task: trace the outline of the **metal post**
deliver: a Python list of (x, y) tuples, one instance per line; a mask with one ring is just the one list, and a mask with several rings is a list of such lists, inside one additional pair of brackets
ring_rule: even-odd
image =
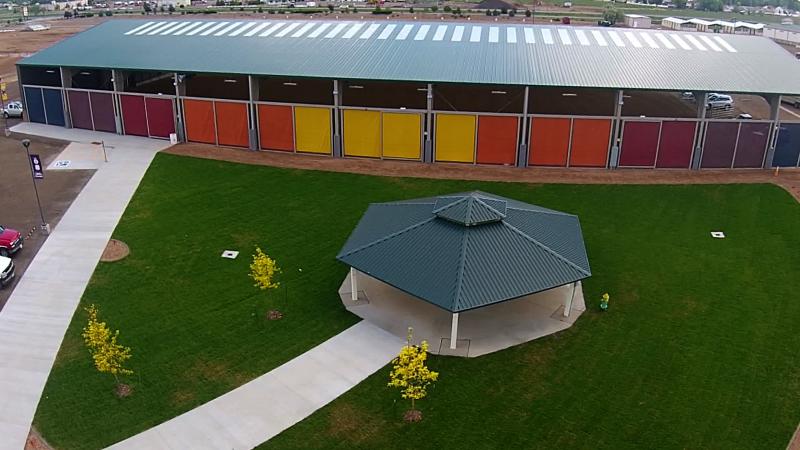
[(451, 331), (450, 340), (450, 344), (449, 349), (453, 350), (457, 348), (457, 341), (458, 325), (459, 313), (452, 313)]
[(339, 80), (333, 80), (333, 87), (334, 107), (333, 111), (334, 115), (333, 146), (333, 156), (336, 158), (342, 158), (342, 153), (339, 129), (340, 131), (340, 120), (341, 92)]
[(250, 150), (259, 150), (258, 131), (258, 127), (256, 123), (256, 113), (255, 109), (256, 107), (254, 102), (259, 98), (257, 81), (253, 77), (249, 75), (248, 77), (249, 91), (249, 102), (248, 106), (249, 114), (249, 146)]
[(350, 270), (350, 276), (351, 296), (351, 300), (355, 303), (358, 299), (358, 295), (357, 276), (357, 272), (355, 268), (351, 267)]
[(572, 283), (573, 287), (571, 295), (571, 296), (565, 299), (563, 315), (564, 317), (568, 317), (570, 316), (572, 307), (576, 291), (577, 282)]
[(432, 133), (432, 126), (433, 116), (432, 112), (433, 106), (433, 85), (430, 83), (427, 84), (426, 101), (426, 119), (424, 135), (424, 143), (423, 162), (430, 163), (433, 161), (433, 153), (431, 137)]
[(622, 90), (615, 91), (614, 118), (614, 127), (612, 133), (612, 138), (610, 155), (609, 160), (609, 167), (613, 169), (618, 166), (620, 150), (619, 145), (620, 139), (623, 131), (622, 128), (622, 109), (624, 102), (624, 91)]
[(769, 102), (770, 106), (771, 133), (768, 142), (767, 154), (765, 159), (764, 168), (772, 168), (777, 139), (780, 129), (780, 115), (781, 95), (777, 95), (766, 98)]
[(692, 158), (691, 167), (694, 170), (699, 170), (701, 163), (703, 139), (705, 134), (706, 124), (704, 120), (706, 117), (707, 92), (694, 92), (695, 101), (696, 101), (698, 123), (697, 132), (697, 136), (695, 140), (695, 147)]
[[(38, 207), (40, 215), (41, 223), (41, 229), (44, 234), (49, 234), (49, 225), (45, 221), (36, 183), (33, 171), (33, 167), (31, 167), (31, 177), (33, 185)], [(31, 161), (29, 148), (30, 144), (30, 140), (26, 139), (22, 139), (22, 144), (25, 148), (29, 163), (30, 165)]]
[(523, 168), (527, 166), (527, 162), (529, 158), (529, 152), (527, 144), (528, 116), (529, 90), (529, 86), (525, 86), (523, 100), (523, 110), (521, 131), (520, 142), (518, 148), (517, 163), (517, 167)]

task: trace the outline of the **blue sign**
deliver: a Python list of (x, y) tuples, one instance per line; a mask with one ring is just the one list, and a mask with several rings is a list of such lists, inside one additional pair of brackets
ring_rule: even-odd
[(39, 155), (35, 154), (30, 154), (30, 159), (32, 172), (34, 179), (43, 179), (44, 177), (43, 169), (41, 161)]

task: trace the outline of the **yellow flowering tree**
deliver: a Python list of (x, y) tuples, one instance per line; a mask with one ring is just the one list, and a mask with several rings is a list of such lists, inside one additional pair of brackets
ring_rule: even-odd
[(407, 344), (402, 348), (398, 356), (392, 360), (393, 367), (390, 373), (390, 381), (387, 386), (400, 388), (402, 398), (411, 400), (411, 409), (405, 413), (405, 421), (419, 421), (422, 417), (421, 412), (415, 409), (415, 401), (426, 397), (428, 385), (438, 380), (439, 373), (430, 370), (426, 365), (428, 344), (425, 340), (418, 345), (412, 345), (412, 328), (408, 328)]
[(608, 305), (610, 298), (609, 294), (608, 293), (604, 293), (601, 298), (600, 304), (600, 308), (604, 311), (608, 309)]
[(112, 332), (105, 322), (100, 321), (98, 317), (98, 310), (95, 305), (90, 305), (86, 310), (88, 317), (87, 325), (84, 327), (82, 335), (86, 346), (92, 356), (95, 367), (100, 373), (112, 373), (119, 387), (119, 375), (129, 375), (134, 372), (124, 367), (125, 362), (131, 358), (131, 349), (121, 345), (117, 342), (119, 331)]
[(260, 247), (256, 247), (256, 252), (250, 265), (250, 272), (249, 276), (255, 281), (255, 286), (262, 290), (272, 289), (279, 287), (279, 283), (274, 280), (276, 274), (280, 272), (280, 268), (278, 268), (276, 261), (271, 258), (262, 251)]

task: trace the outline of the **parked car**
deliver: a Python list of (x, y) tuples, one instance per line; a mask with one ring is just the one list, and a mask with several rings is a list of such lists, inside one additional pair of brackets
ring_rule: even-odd
[(6, 257), (0, 256), (0, 287), (4, 287), (8, 284), (14, 279), (15, 275), (15, 266), (13, 262), (10, 258)]
[(0, 225), (0, 256), (7, 257), (23, 248), (23, 239), (21, 234), (19, 231), (4, 227)]
[(800, 97), (796, 96), (784, 96), (782, 97), (781, 98), (781, 103), (785, 103), (790, 105), (796, 109), (800, 109)]
[(730, 95), (715, 93), (708, 93), (707, 100), (706, 109), (723, 109), (728, 110), (732, 109), (733, 105), (733, 100)]
[(613, 25), (611, 21), (605, 20), (602, 20), (598, 21), (598, 26), (609, 27), (610, 27)]
[(21, 118), (23, 114), (23, 107), (21, 102), (15, 101), (16, 102), (11, 102), (7, 104), (5, 108), (3, 108), (3, 117), (6, 118), (13, 117), (17, 117)]

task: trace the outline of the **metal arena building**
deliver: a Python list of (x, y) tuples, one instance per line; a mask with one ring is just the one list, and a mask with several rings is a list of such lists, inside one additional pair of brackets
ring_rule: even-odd
[[(776, 44), (760, 37), (668, 31), (468, 22), (312, 21), (281, 19), (271, 20), (109, 20), (17, 63), (29, 121), (122, 134), (167, 138), (175, 132), (179, 140), (261, 150), (357, 157), (525, 166), (587, 167), (726, 168), (796, 167), (800, 158), (800, 122), (779, 120), (780, 96), (800, 94), (800, 62)], [(740, 120), (708, 114), (707, 97), (711, 92), (753, 94), (763, 97), (770, 120)]]

